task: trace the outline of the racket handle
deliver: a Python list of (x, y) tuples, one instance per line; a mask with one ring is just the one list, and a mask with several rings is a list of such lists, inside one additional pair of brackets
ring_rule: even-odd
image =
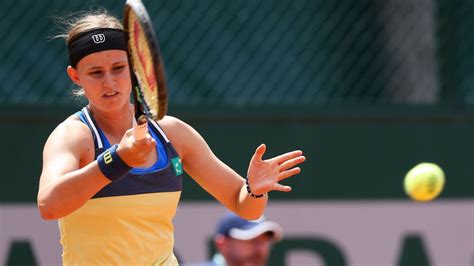
[(141, 140), (145, 138), (147, 133), (148, 133), (147, 121), (146, 117), (142, 115), (138, 119), (138, 121), (134, 122), (134, 124), (133, 135), (135, 140)]

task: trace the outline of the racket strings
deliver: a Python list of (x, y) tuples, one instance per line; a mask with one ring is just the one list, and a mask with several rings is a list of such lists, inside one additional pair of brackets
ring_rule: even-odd
[(144, 103), (147, 107), (148, 111), (151, 111), (152, 117), (157, 115), (154, 110), (159, 110), (158, 91), (158, 85), (154, 71), (152, 54), (150, 50), (144, 30), (132, 11), (129, 22), (129, 37), (131, 41), (130, 45), (133, 68), (141, 88), (142, 94), (141, 93)]

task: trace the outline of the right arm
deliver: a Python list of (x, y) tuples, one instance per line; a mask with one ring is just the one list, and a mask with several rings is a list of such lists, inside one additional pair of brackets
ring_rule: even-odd
[[(37, 202), (42, 218), (47, 220), (60, 218), (69, 214), (84, 205), (93, 195), (110, 182), (102, 173), (99, 168), (97, 163), (93, 158), (94, 154), (92, 137), (86, 125), (72, 119), (68, 119), (57, 127), (50, 135), (44, 147), (43, 154), (43, 166), (40, 181)], [(80, 168), (85, 161), (89, 162)]]
[[(48, 220), (61, 218), (73, 212), (82, 206), (105, 186), (111, 182), (101, 171), (94, 157), (95, 153), (93, 140), (89, 128), (81, 122), (73, 118), (69, 118), (55, 129), (49, 137), (44, 147), (43, 154), (43, 167), (40, 180), (37, 202), (42, 218)], [(145, 140), (134, 141), (132, 128), (125, 133), (120, 142), (117, 152), (121, 158), (126, 164), (134, 167), (143, 164), (154, 149), (155, 143), (148, 134)]]

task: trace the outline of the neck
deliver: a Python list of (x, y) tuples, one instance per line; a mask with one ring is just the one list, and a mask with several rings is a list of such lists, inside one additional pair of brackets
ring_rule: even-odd
[(95, 120), (104, 133), (106, 134), (110, 141), (119, 142), (121, 138), (124, 134), (126, 130), (132, 128), (134, 118), (132, 105), (128, 104), (121, 108), (110, 112), (105, 112), (94, 107), (95, 106), (87, 105), (92, 114)]

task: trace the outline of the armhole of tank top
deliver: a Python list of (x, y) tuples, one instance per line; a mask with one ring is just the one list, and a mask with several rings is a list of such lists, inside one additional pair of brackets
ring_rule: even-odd
[(150, 125), (152, 131), (158, 136), (160, 140), (163, 144), (167, 152), (169, 153), (168, 156), (169, 159), (173, 158), (177, 156), (179, 157), (179, 155), (175, 149), (173, 145), (169, 140), (164, 132), (157, 122), (151, 119), (149, 119), (149, 127)]

